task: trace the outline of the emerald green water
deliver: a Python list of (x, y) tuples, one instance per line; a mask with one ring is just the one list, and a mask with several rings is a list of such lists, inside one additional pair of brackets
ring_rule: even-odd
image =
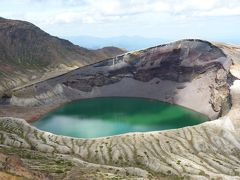
[(173, 105), (155, 100), (140, 98), (118, 97), (109, 97), (105, 98), (97, 98), (81, 100), (70, 103), (63, 106), (37, 121), (32, 124), (42, 130), (54, 133), (55, 134), (71, 136), (73, 137), (90, 138), (106, 136), (120, 134), (130, 132), (138, 132), (162, 130), (177, 128), (199, 124), (208, 120), (208, 117), (194, 111), (175, 105)]

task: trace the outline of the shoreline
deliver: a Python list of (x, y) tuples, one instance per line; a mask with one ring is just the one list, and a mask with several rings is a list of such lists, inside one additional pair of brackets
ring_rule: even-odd
[(82, 100), (98, 98), (138, 98), (145, 99), (151, 101), (158, 101), (163, 103), (170, 104), (175, 106), (179, 106), (183, 108), (187, 109), (205, 116), (209, 118), (208, 119), (206, 122), (214, 120), (215, 119), (212, 119), (206, 114), (200, 112), (194, 109), (189, 108), (182, 105), (170, 103), (169, 102), (161, 101), (158, 99), (149, 98), (143, 97), (138, 97), (118, 96), (99, 96), (97, 97), (93, 97), (81, 98), (70, 101), (65, 102), (57, 104), (49, 105), (43, 105), (32, 107), (15, 106), (11, 105), (0, 105), (0, 117), (10, 117), (19, 118), (23, 119), (30, 124), (39, 120), (46, 115), (51, 112), (67, 104)]

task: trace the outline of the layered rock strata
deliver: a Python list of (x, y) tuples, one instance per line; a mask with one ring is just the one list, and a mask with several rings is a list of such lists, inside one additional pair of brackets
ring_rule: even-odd
[(229, 87), (232, 83), (234, 78), (230, 72), (230, 67), (232, 63), (232, 57), (223, 52), (223, 49), (208, 42), (199, 40), (184, 40), (139, 51), (131, 52), (91, 65), (80, 68), (63, 75), (49, 79), (45, 81), (13, 90), (11, 97), (7, 98), (10, 104), (20, 106), (37, 106), (59, 104), (71, 101), (77, 99), (104, 96), (125, 96), (144, 97), (156, 99), (166, 102), (177, 104), (196, 110), (207, 115), (212, 119), (214, 119), (227, 113), (230, 107)]

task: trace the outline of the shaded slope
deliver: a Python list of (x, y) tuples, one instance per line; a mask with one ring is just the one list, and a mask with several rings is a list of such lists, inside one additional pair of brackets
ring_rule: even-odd
[(11, 20), (0, 18), (0, 79), (2, 83), (2, 88), (0, 86), (0, 93), (1, 89), (8, 89), (12, 87), (15, 87), (26, 82), (30, 79), (35, 79), (41, 77), (45, 72), (49, 72), (62, 70), (66, 70), (89, 64), (111, 57), (115, 56), (124, 52), (122, 49), (112, 47), (96, 50), (90, 50), (74, 45), (70, 42), (50, 35), (31, 23), (23, 21)]

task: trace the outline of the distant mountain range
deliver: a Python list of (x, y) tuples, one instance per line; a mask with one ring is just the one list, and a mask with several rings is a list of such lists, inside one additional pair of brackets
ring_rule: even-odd
[[(90, 49), (97, 49), (102, 48), (108, 46), (113, 46), (126, 49), (129, 51), (144, 49), (148, 47), (153, 47), (158, 45), (176, 41), (176, 39), (153, 38), (149, 38), (140, 36), (123, 36), (109, 37), (103, 38), (91, 36), (65, 36), (64, 39), (67, 39), (73, 43)], [(219, 39), (215, 38), (209, 39), (213, 42), (224, 42), (230, 44), (240, 44), (240, 39), (236, 38), (228, 37), (229, 38), (222, 37)]]
[(107, 46), (115, 46), (117, 47), (126, 49), (130, 51), (135, 50), (143, 49), (147, 47), (150, 47), (165, 43), (171, 41), (161, 38), (147, 38), (139, 36), (118, 36), (114, 37), (104, 38), (89, 36), (71, 36), (63, 38), (70, 40), (72, 43), (77, 44), (90, 49), (98, 49)]

